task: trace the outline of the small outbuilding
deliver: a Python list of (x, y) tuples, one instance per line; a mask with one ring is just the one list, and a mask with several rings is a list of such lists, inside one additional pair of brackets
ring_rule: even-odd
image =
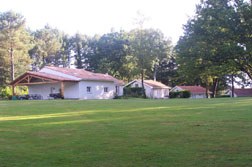
[[(150, 98), (161, 99), (168, 98), (169, 96), (169, 90), (172, 88), (160, 82), (152, 80), (144, 80), (144, 85), (146, 96)], [(142, 83), (141, 80), (137, 79), (136, 79), (123, 86), (125, 87), (129, 87), (129, 86), (133, 88), (140, 87), (140, 88), (142, 87)]]
[[(234, 91), (234, 97), (252, 97), (252, 88), (235, 88)], [(226, 95), (230, 95), (231, 98), (232, 96), (232, 89), (228, 89), (225, 93)]]
[[(189, 98), (206, 98), (206, 89), (204, 87), (198, 86), (177, 86), (173, 87), (170, 91), (175, 91), (175, 92), (179, 91), (188, 90), (191, 92), (191, 97)], [(210, 94), (212, 92), (209, 92), (209, 96)]]

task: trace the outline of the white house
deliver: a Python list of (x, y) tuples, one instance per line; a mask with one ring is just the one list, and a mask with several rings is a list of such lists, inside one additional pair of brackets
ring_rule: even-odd
[[(165, 85), (160, 82), (159, 82), (152, 80), (144, 80), (144, 85), (146, 96), (150, 98), (168, 98), (169, 96), (169, 90), (171, 87)], [(126, 87), (142, 87), (142, 83), (141, 80), (136, 79), (123, 86)]]
[(112, 99), (115, 95), (122, 96), (123, 94), (123, 87), (124, 83), (121, 81), (107, 74), (95, 73), (80, 69), (61, 68), (57, 67), (46, 66), (37, 72), (27, 72), (22, 75), (16, 79), (11, 83), (12, 87), (25, 85), (28, 86), (29, 94), (37, 94), (41, 95), (45, 99), (50, 99), (49, 95), (55, 93), (60, 93), (66, 99)]
[[(234, 91), (234, 97), (252, 97), (252, 88), (235, 88)], [(232, 89), (228, 89), (225, 93), (226, 95), (230, 95), (231, 98), (232, 96)]]
[[(177, 86), (173, 87), (170, 91), (178, 91), (189, 90), (191, 93), (191, 97), (189, 98), (206, 98), (206, 89), (200, 86)], [(211, 93), (210, 91), (209, 94)]]

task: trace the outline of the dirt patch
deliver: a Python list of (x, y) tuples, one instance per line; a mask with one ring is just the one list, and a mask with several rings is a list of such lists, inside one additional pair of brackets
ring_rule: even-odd
[(4, 138), (0, 138), (0, 141), (5, 141), (8, 140)]

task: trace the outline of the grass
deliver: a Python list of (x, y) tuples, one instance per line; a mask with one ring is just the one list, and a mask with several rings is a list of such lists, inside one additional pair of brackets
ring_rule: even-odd
[(252, 98), (240, 98), (234, 99), (224, 98), (222, 99), (203, 99), (143, 100), (139, 99), (121, 100), (102, 100), (72, 101), (68, 100), (50, 101), (0, 101), (0, 167), (252, 167)]

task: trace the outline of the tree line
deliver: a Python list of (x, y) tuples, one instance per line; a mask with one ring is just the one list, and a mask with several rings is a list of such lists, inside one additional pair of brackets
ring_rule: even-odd
[(107, 73), (117, 78), (128, 82), (136, 78), (147, 79), (155, 79), (164, 83), (170, 86), (181, 85), (202, 85), (206, 87), (206, 92), (212, 91), (214, 98), (218, 91), (227, 88), (229, 83), (234, 83), (239, 76), (245, 83), (246, 79), (245, 74), (252, 80), (252, 9), (250, 3), (243, 0), (203, 0), (197, 6), (195, 15), (184, 25), (184, 34), (180, 38), (176, 46), (173, 46), (171, 40), (165, 37), (160, 30), (142, 28), (143, 20), (139, 20), (138, 27), (129, 31), (122, 30), (118, 31), (114, 31), (101, 35), (88, 36), (84, 34), (78, 33), (72, 36), (48, 25), (41, 29), (34, 31), (30, 30), (26, 25), (25, 18), (21, 14), (11, 11), (0, 13), (0, 89), (5, 87), (18, 76), (28, 70), (37, 71), (46, 65), (51, 65), (59, 67), (73, 67), (90, 71), (102, 73)]
[[(153, 78), (153, 74), (157, 75), (156, 71), (163, 64), (168, 64), (172, 56), (172, 52), (173, 48), (170, 39), (166, 38), (162, 32), (158, 30), (137, 28), (130, 31), (126, 31), (122, 30), (118, 32), (112, 31), (106, 34), (90, 36), (83, 34), (77, 33), (71, 36), (59, 30), (48, 25), (41, 29), (34, 31), (28, 29), (25, 25), (25, 18), (21, 15), (12, 11), (8, 11), (0, 14), (0, 87), (4, 87), (18, 76), (28, 70), (37, 71), (46, 65), (51, 65), (59, 67), (73, 67), (90, 71), (102, 73), (107, 73), (117, 78), (127, 82), (131, 80), (142, 76), (142, 78)], [(158, 73), (158, 78), (163, 76)]]
[(194, 17), (190, 19), (184, 27), (185, 32), (178, 42), (176, 48), (177, 58), (177, 62), (180, 67), (180, 72), (186, 80), (187, 83), (196, 84), (203, 83), (206, 87), (207, 92), (211, 88), (211, 89), (215, 98), (218, 87), (229, 80), (231, 80), (233, 86), (234, 78), (239, 77), (245, 80), (244, 75), (245, 74), (252, 80), (252, 8), (249, 2), (242, 0), (202, 0), (196, 9), (196, 13)]

